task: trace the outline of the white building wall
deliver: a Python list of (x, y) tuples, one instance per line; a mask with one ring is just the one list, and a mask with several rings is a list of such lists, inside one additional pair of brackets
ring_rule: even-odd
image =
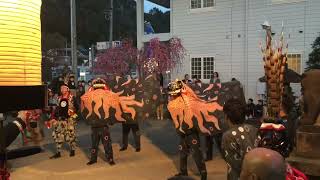
[[(173, 30), (172, 35), (181, 38), (188, 54), (184, 62), (183, 67), (179, 72), (172, 75), (172, 77), (182, 78), (185, 73), (191, 74), (190, 58), (195, 56), (211, 56), (215, 57), (216, 70), (220, 73), (220, 77), (222, 81), (227, 81), (234, 77), (241, 79), (243, 68), (240, 61), (244, 58), (243, 52), (244, 41), (240, 39), (244, 39), (244, 24), (242, 23), (244, 20), (244, 10), (243, 12), (244, 5), (241, 0), (236, 1), (224, 0), (216, 1), (216, 7), (211, 10), (205, 11), (194, 11), (190, 10), (190, 1), (186, 0), (176, 0), (172, 2)], [(237, 37), (239, 33), (241, 37)]]
[[(311, 44), (315, 39), (320, 31), (320, 1), (314, 0), (286, 0), (286, 3), (273, 3), (274, 0), (254, 1), (256, 0), (250, 0), (249, 5), (248, 42), (248, 96), (255, 97), (256, 93), (255, 87), (257, 82), (257, 78), (263, 76), (263, 65), (261, 59), (261, 54), (258, 47), (258, 43), (262, 40), (264, 42), (265, 33), (261, 28), (260, 24), (267, 19), (272, 26), (272, 30), (277, 34), (272, 38), (275, 40), (279, 40), (279, 36), (282, 28), (282, 23), (284, 26), (285, 39), (289, 45), (288, 53), (298, 53), (302, 54), (302, 73), (305, 67), (305, 63), (308, 59), (308, 55), (311, 51)], [(294, 87), (295, 91), (299, 91), (299, 88)], [(304, 31), (301, 33), (298, 31)]]
[(241, 81), (245, 88), (247, 98), (251, 97), (256, 99), (256, 86), (258, 79), (264, 75), (263, 65), (261, 52), (259, 48), (259, 41), (264, 43), (265, 35), (265, 31), (261, 29), (261, 25), (266, 19), (272, 25), (272, 29), (276, 34), (273, 39), (278, 40), (282, 27), (282, 23), (284, 26), (285, 39), (289, 44), (289, 53), (301, 53), (303, 58), (302, 71), (305, 67), (305, 63), (311, 50), (311, 44), (319, 34), (320, 30), (320, 0), (216, 0), (215, 7), (209, 11), (194, 11), (190, 10), (190, 0), (173, 0), (171, 3), (171, 36), (180, 37), (187, 51), (187, 55), (182, 65), (172, 71), (171, 79), (182, 78), (185, 73), (191, 74), (191, 67), (190, 58), (194, 56), (215, 56), (216, 71), (220, 72), (220, 77), (222, 81), (228, 81), (234, 77)]

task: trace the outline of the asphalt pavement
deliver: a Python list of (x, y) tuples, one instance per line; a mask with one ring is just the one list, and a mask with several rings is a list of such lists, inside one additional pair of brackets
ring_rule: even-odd
[[(128, 150), (123, 152), (119, 152), (121, 140), (121, 124), (116, 124), (111, 127), (111, 134), (113, 143), (114, 157), (116, 165), (112, 167), (104, 161), (103, 148), (100, 144), (98, 163), (91, 166), (87, 166), (89, 152), (91, 144), (90, 135), (90, 127), (83, 122), (79, 123), (77, 128), (78, 136), (78, 146), (75, 157), (69, 157), (68, 146), (65, 147), (61, 158), (52, 160), (48, 158), (54, 153), (55, 146), (51, 137), (51, 130), (45, 129), (45, 137), (40, 143), (44, 150), (42, 153), (27, 157), (8, 161), (11, 169), (11, 179), (16, 180), (102, 180), (106, 179), (111, 180), (165, 180), (178, 172), (178, 144), (179, 140), (174, 129), (173, 125), (170, 120), (148, 120), (140, 123), (142, 138), (141, 136), (142, 148), (141, 152), (135, 152), (132, 135), (131, 133), (129, 139), (130, 144)], [(208, 174), (208, 180), (222, 180), (226, 179), (226, 164), (215, 149), (214, 153), (215, 155), (213, 160), (206, 163)], [(192, 157), (188, 159), (189, 175), (195, 179), (200, 179), (198, 172)], [(10, 149), (21, 147), (21, 139), (18, 137)], [(203, 146), (204, 141), (202, 141), (202, 148)]]

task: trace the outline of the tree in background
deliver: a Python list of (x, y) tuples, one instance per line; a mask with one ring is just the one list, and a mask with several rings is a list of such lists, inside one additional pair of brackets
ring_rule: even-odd
[(155, 38), (150, 40), (149, 44), (140, 50), (136, 49), (129, 40), (124, 41), (121, 47), (116, 47), (108, 49), (103, 53), (100, 54), (97, 61), (94, 65), (93, 69), (95, 73), (103, 74), (108, 73), (114, 73), (124, 75), (129, 73), (131, 67), (135, 67), (139, 70), (139, 75), (142, 76), (155, 72), (163, 72), (169, 70), (173, 68), (177, 65), (181, 63), (185, 55), (185, 50), (179, 38), (173, 38), (168, 41), (170, 42), (162, 42), (157, 38)]
[(61, 48), (65, 47), (66, 41), (68, 41), (70, 34), (70, 3), (69, 1), (59, 0), (45, 0), (47, 1), (43, 1), (41, 9), (41, 14), (42, 42), (42, 50), (46, 51), (52, 48)]
[(124, 75), (129, 73), (130, 69), (131, 66), (137, 62), (137, 50), (133, 45), (131, 40), (126, 40), (122, 42), (122, 46), (110, 48), (106, 50), (102, 53), (98, 55), (97, 61), (98, 62), (94, 63), (93, 69), (94, 73), (99, 74), (107, 75), (109, 72), (109, 74), (113, 74)]
[(149, 11), (149, 12), (144, 14), (145, 20), (145, 21), (150, 22), (156, 34), (157, 33), (166, 33), (170, 32), (170, 11), (164, 12), (157, 8), (154, 8)]
[(320, 69), (320, 36), (318, 36), (315, 40), (312, 45), (312, 49), (313, 49), (311, 53), (309, 55), (309, 60), (306, 62), (307, 66), (306, 70), (315, 69)]
[(146, 74), (156, 71), (154, 72), (160, 73), (172, 69), (177, 65), (181, 63), (185, 55), (185, 49), (182, 44), (180, 39), (178, 38), (172, 38), (167, 42), (162, 42), (157, 38), (153, 38), (155, 39), (151, 39), (148, 45), (144, 47), (140, 54), (142, 61), (144, 74)]
[(66, 47), (67, 39), (63, 36), (60, 34), (56, 32), (57, 33), (48, 33), (43, 35), (42, 41), (42, 45), (44, 49), (49, 50), (49, 49), (62, 48)]
[[(97, 42), (108, 40), (109, 34), (109, 23), (105, 20), (104, 11), (107, 7), (108, 1), (104, 0), (77, 0), (76, 6), (77, 18), (77, 35), (78, 45), (83, 47), (88, 48)], [(57, 33), (69, 42), (70, 42), (70, 1), (66, 0), (45, 0), (42, 4), (41, 14), (42, 32), (43, 42), (42, 47), (44, 51), (51, 49), (49, 48), (65, 48), (65, 41), (62, 47), (61, 47), (61, 43), (58, 43), (47, 41), (47, 36), (52, 36)], [(136, 2), (133, 0), (118, 0), (114, 2), (114, 40), (132, 39), (136, 40)]]

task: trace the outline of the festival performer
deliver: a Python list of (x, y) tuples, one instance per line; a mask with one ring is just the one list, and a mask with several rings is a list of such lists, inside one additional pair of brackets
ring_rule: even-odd
[[(134, 100), (134, 96), (122, 96), (123, 91), (115, 93), (107, 89), (105, 80), (100, 79), (95, 80), (93, 85), (81, 98), (81, 110), (82, 114), (88, 122), (92, 127), (92, 146), (91, 159), (88, 165), (93, 164), (97, 161), (97, 153), (99, 141), (101, 138), (105, 147), (105, 151), (107, 160), (110, 165), (114, 165), (113, 155), (112, 151), (110, 135), (108, 125), (117, 122), (123, 123), (127, 120), (126, 116), (131, 116), (132, 119), (136, 120), (137, 113), (135, 107), (142, 107), (143, 103), (138, 102)], [(119, 79), (117, 77), (116, 80), (118, 82)]]
[[(96, 122), (91, 124), (91, 132), (92, 130), (91, 137), (92, 145), (91, 152), (91, 156), (90, 160), (87, 164), (87, 165), (91, 165), (96, 163), (97, 162), (98, 150), (100, 139), (104, 147), (106, 160), (111, 165), (115, 165), (114, 158), (113, 160), (113, 155), (112, 142), (109, 130), (108, 121), (99, 121), (97, 116), (94, 117), (98, 119), (95, 121)], [(93, 86), (89, 88), (88, 92), (94, 91), (98, 89), (102, 89), (106, 91), (108, 91), (108, 86), (107, 88), (106, 83), (102, 78), (98, 78), (92, 81)]]
[[(138, 118), (142, 117), (142, 112), (140, 112), (136, 115), (137, 119), (133, 120), (129, 114), (125, 114), (125, 117), (126, 121), (122, 123), (122, 146), (120, 150), (120, 151), (124, 151), (127, 149), (128, 145), (128, 137), (131, 129), (133, 134), (136, 148), (136, 152), (140, 152), (141, 150), (141, 139), (140, 141), (141, 136), (140, 132)], [(138, 78), (132, 80), (130, 76), (128, 76), (128, 81), (122, 84), (121, 86), (123, 87), (124, 91), (123, 95), (128, 96), (135, 96), (135, 100), (142, 102), (143, 94), (143, 86), (141, 82), (140, 82)]]
[[(206, 166), (203, 159), (202, 153), (200, 150), (199, 137), (199, 133), (201, 132), (209, 134), (214, 130), (212, 126), (209, 131), (204, 125), (205, 121), (213, 124), (216, 129), (220, 129), (217, 119), (213, 115), (209, 115), (209, 112), (213, 112), (216, 110), (222, 110), (222, 106), (215, 102), (209, 103), (198, 98), (196, 94), (186, 85), (181, 81), (176, 81), (168, 84), (168, 94), (170, 95), (170, 99), (168, 105), (168, 109), (170, 113), (176, 129), (178, 134), (180, 138), (180, 143), (179, 147), (180, 153), (180, 172), (176, 176), (188, 176), (187, 166), (187, 162), (188, 154), (191, 152), (201, 176), (201, 180), (207, 180), (207, 175)], [(193, 124), (193, 120), (195, 120), (196, 118), (198, 127)]]
[(75, 154), (76, 142), (76, 130), (75, 132), (77, 115), (76, 113), (78, 109), (78, 105), (75, 98), (70, 92), (68, 85), (64, 84), (60, 87), (61, 94), (62, 95), (58, 97), (58, 105), (54, 114), (54, 117), (51, 117), (51, 121), (47, 122), (47, 126), (49, 127), (53, 126), (54, 128), (52, 135), (53, 138), (56, 144), (56, 148), (57, 152), (52, 156), (51, 155), (50, 159), (54, 159), (62, 157), (61, 156), (61, 150), (63, 142), (67, 142), (69, 144), (70, 148), (70, 157), (74, 156)]
[[(214, 72), (213, 75), (214, 76), (210, 79), (210, 83), (209, 86), (202, 92), (207, 96), (205, 96), (208, 101), (217, 100), (219, 91), (220, 91), (221, 85), (221, 81), (220, 81), (218, 72)], [(209, 161), (213, 159), (213, 140), (214, 140), (217, 146), (216, 146), (221, 153), (221, 146), (222, 132), (219, 132), (219, 133), (212, 135), (207, 135), (206, 138), (206, 145), (207, 149), (206, 154), (206, 161)]]
[(221, 145), (223, 157), (228, 165), (228, 169), (227, 180), (235, 180), (239, 179), (242, 167), (242, 162), (244, 158), (245, 154), (258, 145), (258, 129), (248, 124), (244, 124), (245, 118), (245, 106), (240, 100), (236, 99), (229, 99), (225, 104), (223, 109), (225, 116), (225, 120), (229, 127), (229, 130), (224, 133), (222, 139), (222, 145)]

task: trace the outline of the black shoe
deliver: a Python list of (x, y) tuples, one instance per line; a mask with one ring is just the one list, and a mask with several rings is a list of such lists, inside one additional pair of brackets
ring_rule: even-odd
[(203, 172), (202, 174), (201, 172), (201, 180), (207, 180), (207, 172)]
[(136, 152), (140, 152), (141, 150), (141, 148), (136, 148)]
[(186, 173), (179, 173), (167, 179), (169, 180), (173, 180), (182, 179), (181, 177), (185, 177), (189, 175)]
[(91, 165), (97, 163), (97, 160), (90, 160), (87, 164), (87, 165)]
[(120, 149), (120, 151), (124, 151), (128, 149), (123, 147)]
[(56, 159), (61, 157), (61, 153), (59, 152), (50, 157), (50, 159)]
[(113, 159), (110, 159), (108, 162), (110, 166), (116, 165), (115, 164), (115, 163)]
[(71, 157), (75, 156), (75, 150), (71, 150), (69, 156)]
[(175, 177), (180, 176), (188, 176), (188, 173), (179, 173), (175, 175)]

